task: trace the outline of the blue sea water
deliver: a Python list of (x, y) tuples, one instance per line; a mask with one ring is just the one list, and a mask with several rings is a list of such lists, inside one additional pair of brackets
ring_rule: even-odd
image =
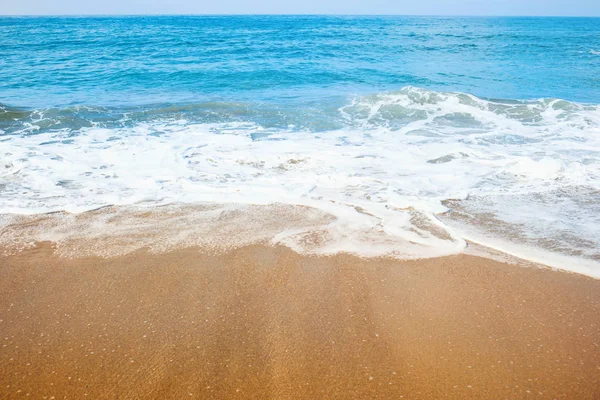
[(79, 104), (100, 106), (192, 103), (210, 101), (294, 102), (394, 90), (407, 86), (423, 87), (432, 90), (470, 93), (482, 97), (505, 99), (559, 98), (582, 102), (600, 102), (600, 66), (596, 52), (600, 52), (600, 18), (460, 18), (438, 17), (217, 16), (186, 17), (52, 17), (0, 17), (0, 90), (2, 102), (11, 106), (34, 107), (63, 106)]
[(350, 232), (355, 226), (392, 236), (401, 241), (420, 245), (424, 250), (399, 246), (384, 251), (412, 256), (432, 254), (432, 246), (451, 254), (467, 239), (557, 266), (574, 263), (593, 276), (600, 274), (600, 18), (493, 18), (358, 16), (142, 16), (138, 17), (0, 17), (0, 168), (0, 212), (16, 214), (63, 210), (79, 212), (110, 204), (228, 201), (253, 204), (275, 202), (307, 205), (332, 212)]

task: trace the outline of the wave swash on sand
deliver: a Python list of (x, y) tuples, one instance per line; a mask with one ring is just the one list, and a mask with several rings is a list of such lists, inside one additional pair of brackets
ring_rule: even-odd
[[(277, 112), (263, 108), (241, 115), (233, 110), (245, 108), (239, 104), (201, 104), (140, 112), (81, 108), (26, 111), (4, 107), (0, 183), (0, 212), (7, 214), (35, 214), (59, 211), (78, 213), (110, 205), (131, 205), (143, 209), (155, 205), (200, 203), (254, 205), (278, 204), (310, 207), (324, 219), (316, 230), (327, 235), (321, 246), (311, 245), (312, 252), (330, 253), (344, 251), (367, 255), (391, 255), (414, 258), (454, 254), (464, 249), (466, 239), (550, 266), (579, 265), (578, 272), (600, 277), (600, 107), (552, 99), (529, 101), (486, 100), (462, 93), (442, 93), (407, 86), (399, 91), (358, 97), (340, 107), (320, 111), (324, 130), (302, 126), (304, 109), (276, 121)], [(102, 123), (85, 121), (88, 113), (98, 120), (97, 113), (109, 115)], [(4, 217), (5, 228), (15, 219)]]

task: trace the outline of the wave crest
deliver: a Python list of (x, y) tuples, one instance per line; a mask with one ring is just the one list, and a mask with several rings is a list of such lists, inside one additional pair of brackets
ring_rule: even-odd
[(596, 105), (586, 105), (559, 99), (543, 99), (526, 101), (510, 100), (482, 99), (470, 94), (437, 92), (413, 87), (406, 87), (399, 91), (372, 95), (357, 98), (350, 104), (342, 107), (340, 111), (349, 125), (362, 127), (377, 126), (398, 130), (412, 123), (422, 123), (441, 133), (445, 132), (447, 128), (461, 128), (465, 130), (491, 130), (497, 128), (515, 128), (515, 123), (526, 126), (534, 126), (559, 124), (565, 122), (577, 127), (593, 127), (600, 124), (600, 108)]

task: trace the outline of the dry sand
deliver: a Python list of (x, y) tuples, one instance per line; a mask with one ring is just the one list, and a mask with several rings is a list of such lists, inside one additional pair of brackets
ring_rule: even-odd
[(366, 260), (351, 256), (306, 257), (283, 247), (249, 246), (214, 256), (194, 247), (157, 255), (141, 251), (114, 258), (58, 258), (47, 243), (11, 256), (0, 256), (0, 398), (73, 399), (259, 398), (294, 399), (372, 398), (415, 399), (457, 398), (472, 399), (600, 399), (600, 280), (546, 269), (524, 268), (466, 255), (419, 261)]

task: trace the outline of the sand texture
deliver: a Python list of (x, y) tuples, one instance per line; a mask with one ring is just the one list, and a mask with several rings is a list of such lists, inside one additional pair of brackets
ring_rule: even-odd
[(236, 399), (376, 399), (600, 399), (600, 280), (548, 269), (524, 268), (466, 255), (416, 261), (363, 259), (347, 255), (324, 257), (300, 256), (287, 248), (251, 245), (221, 254), (211, 254), (195, 247), (155, 255), (143, 250), (114, 258), (61, 258), (54, 254), (51, 244), (45, 243), (19, 253), (0, 257), (0, 399), (34, 398), (39, 399), (162, 399), (171, 398)]

